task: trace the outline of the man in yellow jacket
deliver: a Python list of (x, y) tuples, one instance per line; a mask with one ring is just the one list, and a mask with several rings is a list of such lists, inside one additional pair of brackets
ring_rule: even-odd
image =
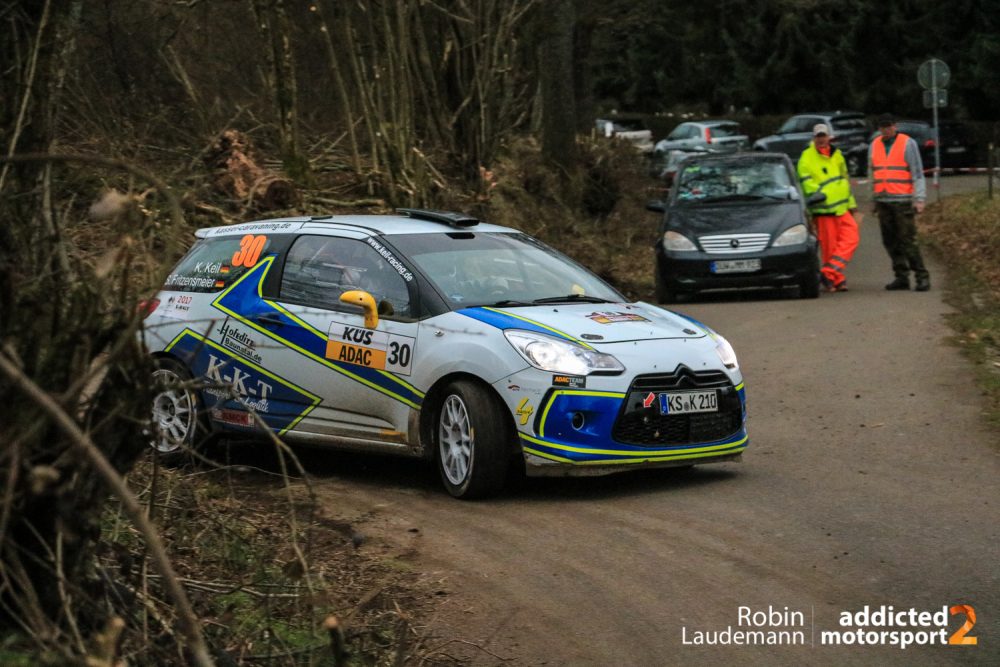
[(858, 227), (855, 217), (857, 210), (856, 200), (851, 192), (847, 164), (840, 150), (831, 145), (832, 134), (828, 125), (820, 123), (813, 127), (814, 139), (803, 152), (798, 162), (797, 171), (806, 198), (817, 192), (826, 194), (825, 200), (809, 206), (809, 213), (812, 215), (820, 245), (822, 264), (821, 271), (823, 284), (828, 292), (847, 291), (845, 271), (857, 247), (859, 240)]

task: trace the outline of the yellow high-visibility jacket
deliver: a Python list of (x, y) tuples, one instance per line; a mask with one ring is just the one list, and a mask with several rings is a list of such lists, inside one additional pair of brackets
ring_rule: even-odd
[(829, 158), (816, 150), (815, 143), (811, 142), (803, 152), (798, 162), (797, 171), (803, 191), (807, 198), (815, 192), (822, 192), (827, 195), (825, 201), (808, 207), (811, 215), (841, 215), (847, 211), (857, 207), (856, 200), (851, 192), (847, 165), (841, 151), (834, 147)]

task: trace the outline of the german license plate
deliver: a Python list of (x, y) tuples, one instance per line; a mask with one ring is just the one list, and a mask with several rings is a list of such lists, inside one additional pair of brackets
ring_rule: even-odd
[(659, 400), (660, 411), (662, 415), (682, 414), (718, 411), (718, 395), (716, 391), (694, 391), (690, 392), (681, 392), (659, 393)]
[(961, 146), (956, 146), (958, 147), (950, 147), (946, 148), (946, 152), (951, 153), (962, 153), (966, 151), (966, 148)]
[(738, 260), (724, 260), (711, 262), (710, 268), (711, 272), (716, 274), (727, 273), (753, 272), (761, 270), (761, 259), (740, 259)]

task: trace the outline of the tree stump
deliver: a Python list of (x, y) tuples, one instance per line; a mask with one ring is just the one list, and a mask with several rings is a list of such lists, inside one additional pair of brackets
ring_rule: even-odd
[(258, 164), (252, 155), (252, 148), (249, 138), (235, 130), (225, 130), (204, 160), (206, 164), (218, 173), (214, 183), (215, 187), (228, 196), (241, 202), (246, 207), (261, 211), (291, 208), (299, 202), (299, 194), (291, 180), (266, 169)]

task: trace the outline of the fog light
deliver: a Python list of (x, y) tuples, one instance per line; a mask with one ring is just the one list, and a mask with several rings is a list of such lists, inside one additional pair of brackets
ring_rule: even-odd
[(582, 429), (585, 423), (585, 418), (584, 414), (580, 412), (575, 412), (572, 416), (571, 424), (574, 429), (578, 430)]

